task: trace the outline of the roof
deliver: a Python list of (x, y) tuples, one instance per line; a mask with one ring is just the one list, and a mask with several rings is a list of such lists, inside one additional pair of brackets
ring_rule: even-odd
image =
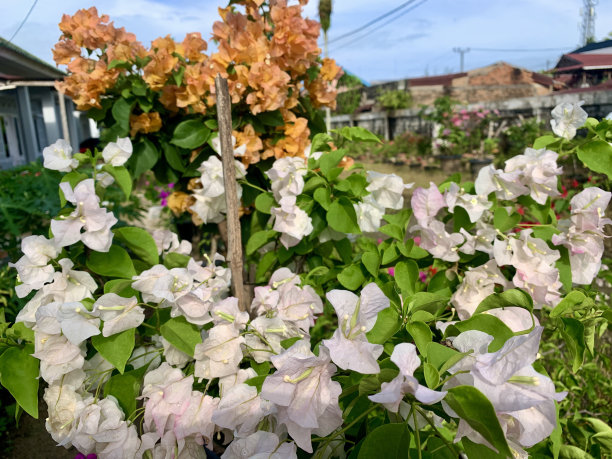
[(406, 80), (410, 87), (421, 86), (439, 86), (437, 85), (447, 86), (451, 85), (453, 80), (459, 78), (467, 76), (469, 74), (466, 72), (457, 73), (451, 74), (423, 77), (408, 79)]
[(54, 66), (31, 54), (19, 47), (1, 37), (0, 38), (0, 80), (53, 80), (64, 77), (65, 73), (58, 69)]
[(573, 54), (584, 53), (604, 48), (612, 47), (612, 38), (611, 40), (607, 40), (600, 42), (594, 43), (590, 43), (582, 47), (572, 51), (568, 54)]
[(560, 72), (581, 69), (588, 70), (612, 68), (612, 54), (594, 54), (572, 53), (562, 55), (554, 70), (556, 72)]

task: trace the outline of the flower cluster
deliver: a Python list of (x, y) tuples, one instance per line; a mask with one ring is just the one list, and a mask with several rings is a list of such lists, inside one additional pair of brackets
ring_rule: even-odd
[[(320, 59), (320, 50), (317, 44), (320, 26), (316, 21), (302, 17), (302, 5), (288, 5), (286, 0), (257, 4), (244, 0), (220, 10), (221, 19), (213, 24), (212, 38), (217, 44), (215, 52), (207, 54), (208, 43), (198, 32), (188, 33), (181, 43), (168, 36), (155, 39), (147, 49), (137, 40), (134, 35), (114, 26), (107, 15), (99, 16), (95, 7), (78, 11), (72, 16), (64, 15), (60, 24), (61, 36), (53, 51), (56, 64), (67, 65), (69, 75), (59, 85), (62, 91), (72, 98), (80, 110), (108, 110), (108, 100), (121, 100), (125, 95), (124, 87), (131, 87), (134, 99), (129, 99), (129, 133), (133, 138), (139, 135), (155, 138), (157, 133), (174, 128), (173, 116), (197, 115), (214, 118), (216, 104), (214, 79), (219, 74), (228, 80), (231, 99), (234, 104), (244, 104), (243, 110), (249, 117), (274, 112), (276, 118), (272, 123), (264, 122), (270, 128), (262, 130), (261, 123), (248, 119), (236, 128), (234, 134), (246, 151), (242, 161), (247, 165), (269, 157), (300, 156), (309, 142), (308, 121), (298, 109), (303, 99), (314, 107), (335, 106), (336, 86), (342, 72), (332, 59)], [(107, 128), (116, 121), (108, 119)], [(235, 8), (239, 3), (245, 11)], [(126, 125), (121, 127), (127, 136)]]

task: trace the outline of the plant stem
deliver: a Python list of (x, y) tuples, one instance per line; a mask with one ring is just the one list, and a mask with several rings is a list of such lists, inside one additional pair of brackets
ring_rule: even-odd
[(424, 411), (418, 407), (415, 408), (419, 411), (419, 412), (426, 420), (434, 430), (439, 438), (444, 442), (446, 446), (454, 452), (457, 456), (458, 457), (460, 457), (460, 452), (453, 444), (448, 442), (445, 437), (441, 434), (435, 425), (432, 420), (429, 419), (429, 418)]
[(419, 459), (422, 459), (421, 445), (419, 428), (418, 426), (416, 406), (412, 402), (412, 406), (414, 425), (414, 430), (416, 439), (418, 456)]

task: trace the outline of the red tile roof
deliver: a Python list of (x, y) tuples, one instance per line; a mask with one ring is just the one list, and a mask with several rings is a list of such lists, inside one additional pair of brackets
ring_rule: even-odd
[(583, 68), (594, 67), (612, 68), (612, 54), (587, 54), (578, 53), (574, 54), (567, 54), (562, 56), (554, 71), (559, 72)]
[(451, 85), (453, 80), (463, 77), (467, 76), (469, 74), (465, 72), (458, 73), (442, 75), (426, 77), (414, 78), (406, 80), (411, 87), (418, 86), (439, 86), (437, 85), (447, 86)]

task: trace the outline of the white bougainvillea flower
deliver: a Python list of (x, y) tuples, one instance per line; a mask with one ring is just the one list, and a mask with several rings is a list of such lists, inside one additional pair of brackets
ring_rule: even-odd
[(251, 311), (258, 315), (264, 314), (268, 311), (275, 309), (280, 299), (279, 292), (269, 286), (259, 286), (254, 288), (254, 297), (251, 306)]
[(487, 224), (481, 220), (476, 223), (476, 235), (467, 232), (464, 228), (460, 228), (460, 232), (465, 238), (465, 243), (458, 249), (462, 252), (468, 254), (474, 254), (477, 250), (493, 256), (494, 249), (493, 244), (497, 236), (497, 232), (493, 225)]
[(279, 423), (285, 425), (289, 434), (300, 448), (312, 454), (311, 436), (314, 434), (322, 437), (330, 434), (342, 424), (342, 413), (338, 404), (338, 398), (342, 390), (338, 382), (332, 381), (331, 377), (335, 374), (336, 368), (330, 361), (329, 350), (324, 346), (319, 347), (319, 357), (313, 354), (307, 341), (301, 340), (279, 355), (273, 356), (271, 360), (277, 371), (265, 378), (260, 396), (276, 405), (276, 417)]
[[(234, 156), (241, 157), (246, 153), (246, 144), (240, 146), (236, 148), (237, 139), (232, 135), (231, 138), (231, 142)], [(213, 150), (219, 155), (221, 155), (221, 148), (220, 139), (218, 135), (211, 140)]]
[(236, 385), (241, 384), (248, 380), (257, 376), (257, 374), (253, 368), (248, 368), (244, 369), (239, 369), (237, 373), (220, 378), (219, 379), (219, 396), (222, 397), (228, 390)]
[[(443, 386), (446, 389), (460, 385), (472, 385), (483, 393), (492, 403), (508, 439), (520, 447), (530, 447), (549, 436), (556, 425), (555, 402), (563, 399), (567, 393), (556, 393), (552, 380), (534, 370), (532, 364), (536, 359), (543, 327), (536, 326), (529, 334), (511, 337), (499, 351), (488, 353), (488, 345), (495, 339), (486, 333), (475, 330), (464, 332), (453, 339), (453, 346), (461, 352), (473, 352), (448, 370), (455, 375)], [(473, 442), (490, 445), (478, 434), (463, 422), (458, 432), (457, 439), (467, 435)], [(446, 412), (451, 416), (458, 417), (449, 407), (443, 404)]]
[(279, 201), (280, 207), (271, 208), (271, 213), (274, 218), (274, 223), (273, 230), (282, 233), (280, 240), (285, 248), (289, 248), (298, 244), (303, 238), (311, 233), (313, 229), (311, 218), (307, 213), (296, 205), (296, 200), (295, 196), (286, 196)]
[(471, 222), (475, 222), (479, 221), (486, 210), (490, 209), (493, 203), (488, 200), (486, 195), (473, 195), (465, 193), (464, 189), (454, 182), (452, 182), (445, 194), (445, 199), (449, 212), (454, 212), (455, 206), (463, 207), (467, 212)]
[(555, 197), (561, 195), (557, 189), (558, 181), (557, 176), (562, 173), (562, 168), (557, 165), (556, 161), (558, 156), (557, 153), (544, 149), (537, 150), (527, 147), (524, 154), (515, 156), (506, 161), (505, 172), (510, 174), (520, 172), (520, 181), (529, 188), (532, 199), (540, 204), (545, 204), (548, 197)]
[(36, 313), (36, 318), (37, 324), (34, 329), (44, 333), (51, 334), (57, 334), (62, 333), (73, 345), (79, 345), (89, 337), (100, 334), (99, 326), (101, 320), (88, 311), (81, 302), (77, 302), (61, 303), (53, 302), (40, 307)]
[(489, 165), (480, 169), (477, 177), (474, 183), (475, 189), (477, 195), (487, 196), (494, 191), (497, 198), (505, 200), (513, 200), (522, 195), (526, 195), (531, 192), (521, 181), (521, 175), (520, 171), (509, 172), (505, 172), (501, 170), (496, 170), (493, 165)]
[(247, 457), (253, 459), (297, 459), (297, 454), (296, 445), (292, 442), (282, 442), (275, 433), (262, 431), (258, 431), (244, 438), (236, 438), (230, 443), (221, 457), (223, 459), (242, 459)]
[(579, 106), (584, 102), (573, 103), (565, 102), (556, 106), (551, 113), (553, 118), (551, 121), (551, 126), (554, 133), (558, 136), (570, 140), (575, 137), (577, 129), (583, 127), (589, 115)]
[(99, 297), (94, 304), (92, 313), (99, 316), (103, 323), (102, 335), (106, 337), (116, 334), (129, 329), (135, 328), (141, 325), (145, 318), (144, 309), (138, 305), (137, 297), (125, 298), (113, 293), (108, 293)]
[(304, 177), (308, 171), (306, 163), (304, 159), (300, 157), (284, 157), (275, 161), (272, 167), (266, 173), (271, 181), (271, 187), (275, 198), (279, 204), (283, 197), (290, 196), (297, 196), (302, 193), (304, 186)]
[(608, 192), (596, 187), (590, 187), (577, 194), (570, 200), (571, 212), (571, 220), (574, 224), (578, 232), (593, 231), (603, 233), (603, 228), (605, 225), (612, 224), (612, 220), (605, 217), (605, 212), (611, 198), (612, 193)]
[(212, 417), (212, 421), (217, 425), (221, 427), (231, 429), (237, 437), (244, 437), (253, 433), (257, 430), (257, 426), (263, 418), (271, 412), (272, 407), (270, 402), (262, 399), (257, 392), (257, 388), (246, 384), (238, 384), (225, 391)]
[(232, 297), (228, 297), (214, 304), (212, 308), (212, 319), (215, 324), (232, 324), (238, 330), (244, 329), (249, 319), (249, 314), (244, 311), (240, 311), (238, 303), (238, 298)]
[(82, 395), (77, 392), (75, 388), (67, 384), (54, 384), (46, 388), (43, 398), (48, 406), (48, 414), (45, 424), (47, 430), (51, 435), (54, 441), (60, 445), (64, 445), (68, 446), (75, 434), (75, 430), (79, 417), (88, 404), (94, 399), (90, 396), (84, 400)]
[(108, 396), (104, 399), (99, 401), (100, 411), (100, 419), (97, 432), (92, 436), (96, 443), (96, 452), (98, 456), (112, 458), (136, 458), (141, 442), (135, 424), (129, 424), (124, 419), (124, 414), (117, 402), (112, 396)]
[(459, 233), (447, 233), (443, 222), (439, 220), (434, 220), (430, 222), (428, 227), (424, 227), (417, 225), (409, 229), (412, 232), (419, 231), (420, 237), (420, 247), (432, 254), (436, 258), (446, 261), (452, 262), (460, 260), (458, 255), (459, 246), (463, 243), (465, 239), (463, 235)]
[(131, 156), (133, 151), (133, 147), (130, 138), (118, 138), (116, 142), (109, 142), (102, 151), (102, 155), (104, 162), (116, 167), (123, 166)]
[(323, 304), (320, 298), (312, 287), (308, 285), (300, 287), (290, 282), (286, 282), (278, 287), (280, 298), (276, 308), (276, 313), (278, 317), (285, 321), (294, 323), (300, 329), (307, 333), (314, 324), (314, 315), (323, 313)]
[(367, 177), (368, 185), (365, 189), (370, 192), (371, 198), (379, 207), (398, 210), (403, 209), (403, 194), (404, 190), (409, 189), (415, 184), (412, 183), (404, 185), (402, 178), (394, 174), (385, 174), (374, 171), (367, 171)]
[(158, 229), (153, 230), (151, 234), (156, 244), (158, 251), (158, 255), (170, 253), (177, 253), (187, 255), (191, 254), (192, 245), (189, 241), (185, 240), (180, 241), (177, 234), (167, 229)]
[[(110, 229), (117, 221), (112, 212), (108, 212), (99, 206), (99, 199), (95, 192), (94, 179), (87, 179), (80, 182), (72, 189), (68, 182), (61, 183), (60, 187), (67, 201), (75, 205), (76, 209), (70, 214), (51, 221), (51, 230), (57, 243), (63, 247), (71, 245), (81, 240), (87, 246), (93, 250), (100, 252), (107, 252), (112, 244), (113, 234)], [(81, 233), (82, 228), (85, 232)]]
[(44, 160), (43, 164), (45, 168), (62, 172), (69, 172), (73, 169), (77, 168), (79, 163), (78, 160), (72, 157), (72, 148), (68, 142), (63, 139), (59, 139), (53, 144), (44, 148), (42, 153)]
[(440, 192), (437, 186), (432, 181), (429, 188), (416, 188), (411, 199), (411, 205), (414, 216), (417, 220), (418, 224), (425, 227), (432, 221), (438, 212), (446, 206), (446, 203), (444, 197)]
[(254, 333), (248, 333), (245, 337), (245, 343), (248, 351), (255, 361), (259, 363), (270, 360), (273, 355), (280, 354), (283, 350), (281, 343), (283, 340), (295, 337), (304, 338), (305, 334), (298, 326), (291, 322), (285, 321), (279, 317), (271, 317), (261, 316), (254, 319), (249, 325), (249, 329)]
[(327, 293), (326, 297), (334, 309), (338, 318), (338, 326), (331, 339), (323, 340), (323, 344), (329, 349), (331, 360), (342, 369), (351, 370), (364, 374), (377, 374), (381, 371), (377, 361), (383, 350), (383, 345), (369, 343), (365, 334), (374, 327), (379, 312), (390, 306), (390, 301), (375, 283), (370, 283), (363, 288), (359, 297), (349, 291), (339, 290), (333, 290)]
[(390, 412), (397, 412), (400, 404), (406, 394), (411, 394), (419, 401), (426, 404), (434, 404), (445, 398), (447, 391), (438, 392), (421, 385), (413, 375), (414, 371), (420, 366), (421, 362), (416, 352), (416, 347), (411, 343), (401, 343), (396, 345), (391, 355), (391, 361), (397, 365), (400, 370), (398, 376), (388, 383), (383, 383), (380, 392), (368, 397), (371, 401), (383, 404)]
[(106, 172), (99, 172), (96, 176), (96, 183), (100, 185), (101, 187), (106, 188), (114, 183), (115, 179), (112, 175)]
[[(96, 353), (94, 356), (84, 362), (83, 369), (87, 377), (88, 385), (87, 387), (94, 390), (104, 385), (111, 377), (114, 366), (105, 359), (100, 353)], [(129, 364), (133, 364), (131, 360)]]
[[(192, 391), (188, 406), (181, 416), (176, 421), (173, 430), (179, 445), (191, 438), (199, 445), (206, 444), (211, 448), (213, 436), (215, 431), (215, 425), (212, 420), (212, 415), (216, 410), (220, 400), (204, 394), (198, 391)], [(189, 450), (189, 443), (181, 447), (183, 451)], [(200, 445), (200, 451), (203, 449)]]
[(60, 379), (65, 375), (75, 370), (79, 370), (83, 367), (85, 352), (81, 347), (73, 344), (63, 335), (55, 334), (50, 335), (42, 332), (35, 332), (35, 353), (32, 355), (41, 361), (40, 368), (40, 376), (48, 383), (52, 383)]
[(353, 204), (357, 218), (357, 220), (359, 227), (362, 232), (374, 232), (378, 231), (381, 225), (381, 220), (385, 213), (385, 209), (379, 205), (368, 196), (366, 196), (363, 201)]
[(223, 214), (227, 211), (226, 202), (224, 195), (213, 197), (204, 196), (202, 189), (196, 189), (192, 195), (196, 202), (189, 208), (205, 223), (220, 223), (224, 218)]
[(210, 329), (206, 338), (203, 342), (195, 346), (194, 357), (196, 361), (195, 366), (194, 375), (199, 378), (203, 378), (209, 380), (213, 378), (219, 378), (233, 374), (238, 371), (238, 366), (243, 357), (241, 346), (245, 341), (243, 337), (233, 324), (227, 324), (225, 325), (217, 325)]
[(516, 333), (528, 330), (535, 326), (539, 326), (539, 322), (537, 318), (526, 309), (519, 307), (509, 306), (511, 307), (497, 308), (486, 311), (485, 314), (493, 315), (502, 321), (512, 331)]
[(132, 288), (142, 293), (143, 300), (146, 302), (155, 302), (160, 303), (164, 301), (170, 303), (167, 307), (172, 305), (183, 296), (187, 295), (192, 290), (193, 284), (193, 277), (186, 268), (173, 268), (169, 270), (162, 264), (154, 266), (148, 270), (143, 271), (140, 275), (133, 277)]
[(483, 265), (474, 268), (470, 268), (465, 273), (464, 281), (457, 288), (451, 298), (451, 302), (456, 309), (460, 319), (463, 320), (470, 318), (482, 300), (495, 292), (495, 286), (500, 285), (505, 289), (510, 288), (511, 284), (502, 274), (494, 260), (490, 260)]
[(18, 297), (22, 298), (26, 296), (33, 290), (39, 290), (44, 284), (49, 282), (53, 279), (54, 269), (48, 262), (57, 257), (61, 249), (56, 243), (54, 239), (48, 239), (43, 236), (28, 236), (23, 239), (21, 243), (21, 248), (24, 255), (15, 263), (9, 263), (9, 266), (17, 269), (19, 280), (22, 284), (16, 286), (15, 289)]

